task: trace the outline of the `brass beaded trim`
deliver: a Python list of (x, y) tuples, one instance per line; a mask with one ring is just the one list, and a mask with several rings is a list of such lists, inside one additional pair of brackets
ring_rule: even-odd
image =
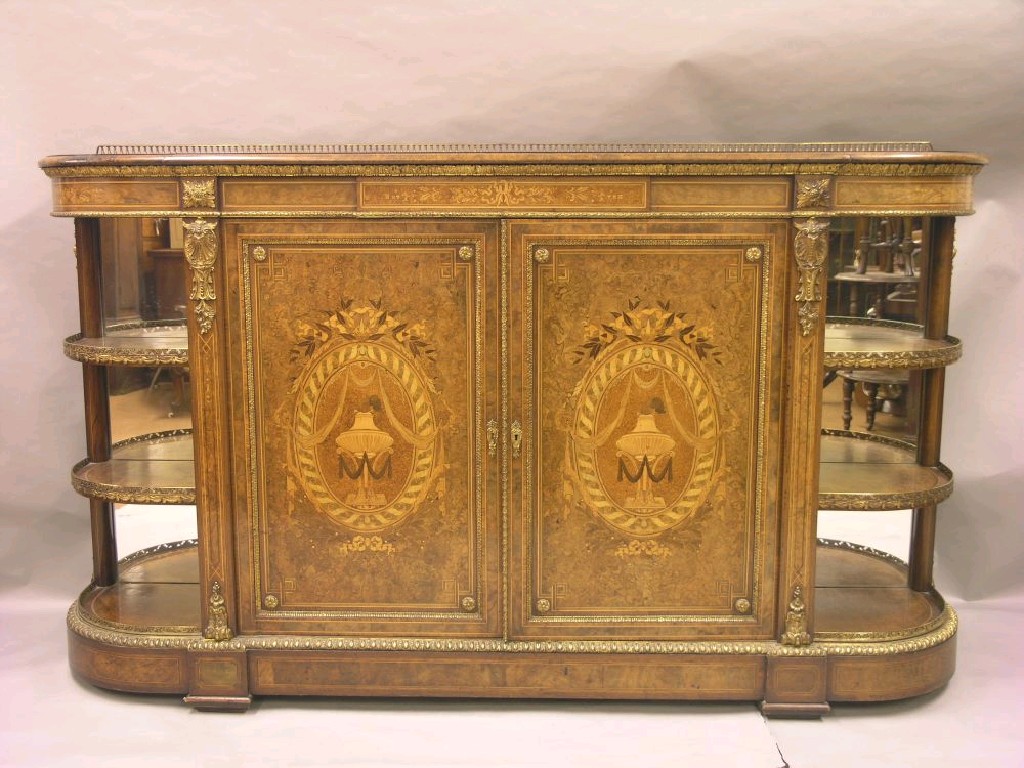
[[(803, 655), (894, 655), (939, 645), (955, 635), (957, 618), (954, 610), (944, 605), (940, 615), (925, 625), (890, 633), (818, 633), (812, 645), (799, 647), (785, 646), (773, 641), (758, 642), (558, 641), (512, 641), (505, 639), (368, 638), (364, 637), (252, 636), (233, 639), (230, 643), (216, 643), (217, 648), (248, 649), (442, 651), (537, 653), (659, 653)], [(87, 611), (81, 604), (91, 587), (84, 591), (80, 600), (72, 605), (68, 617), (68, 627), (83, 637), (110, 645), (155, 648), (204, 648), (210, 643), (199, 638), (199, 627), (138, 627), (105, 622)], [(817, 539), (818, 547), (849, 551), (884, 561), (903, 571), (907, 568), (906, 563), (894, 555), (862, 545), (837, 540)], [(156, 546), (133, 554), (120, 561), (126, 564), (150, 555), (196, 547), (195, 539)], [(193, 637), (179, 637), (190, 633)]]
[(904, 141), (838, 142), (678, 142), (662, 143), (640, 142), (565, 142), (439, 143), (435, 142), (405, 143), (303, 143), (267, 144), (263, 143), (137, 144), (102, 144), (97, 146), (95, 155), (303, 154), (326, 154), (339, 155), (360, 154), (551, 153), (697, 153), (792, 152), (902, 152), (932, 152), (934, 147), (927, 141)]
[(886, 562), (904, 571), (908, 570), (908, 564), (900, 558), (890, 553), (863, 545), (841, 540), (818, 538), (817, 543), (818, 547), (823, 548), (848, 551), (866, 555)]
[[(931, 620), (921, 625), (903, 630), (885, 633), (859, 632), (816, 632), (815, 638), (820, 641), (843, 642), (861, 642), (894, 641), (919, 636), (937, 630), (947, 619), (944, 600), (936, 596), (943, 611)], [(817, 542), (819, 548), (847, 551), (871, 557), (889, 564), (905, 574), (909, 569), (906, 562), (893, 554), (862, 545), (844, 541), (819, 538)]]
[[(199, 633), (199, 625), (176, 625), (146, 626), (126, 624), (104, 620), (89, 611), (86, 621), (111, 631), (141, 635), (149, 634), (170, 635), (190, 635)], [(195, 549), (198, 545), (198, 539), (190, 539), (162, 544), (137, 551), (119, 560), (119, 567), (123, 568), (156, 555), (168, 554), (187, 549)], [(86, 612), (85, 603), (88, 596), (96, 587), (90, 586), (81, 593), (77, 604), (80, 612)]]
[(187, 539), (174, 542), (170, 542), (157, 545), (139, 550), (124, 557), (119, 560), (119, 566), (126, 566), (154, 555), (166, 554), (182, 550), (198, 547), (198, 539)]
[(204, 640), (198, 633), (182, 636), (156, 631), (137, 632), (103, 627), (91, 616), (86, 616), (76, 601), (69, 610), (67, 621), (68, 629), (82, 638), (108, 646), (176, 650), (318, 650), (505, 653), (666, 654), (800, 656), (890, 656), (925, 650), (945, 643), (957, 633), (957, 615), (949, 606), (945, 608), (936, 629), (918, 637), (874, 642), (869, 638), (862, 641), (815, 641), (806, 646), (785, 646), (773, 641), (734, 642), (606, 641), (509, 641), (498, 639), (384, 638), (297, 636), (243, 636), (220, 642)]
[(63, 351), (66, 357), (79, 362), (108, 366), (161, 367), (166, 366), (183, 367), (188, 365), (188, 347), (163, 349), (128, 348), (81, 344), (86, 337), (82, 334), (76, 334), (64, 339)]
[[(824, 359), (824, 368), (832, 370), (845, 369), (876, 370), (883, 369), (916, 370), (946, 367), (960, 359), (963, 353), (962, 340), (947, 334), (942, 340), (947, 346), (935, 349), (917, 351), (909, 350), (887, 351), (855, 351), (851, 352), (829, 351), (826, 344)], [(851, 327), (856, 326), (886, 328), (923, 334), (923, 325), (887, 320), (878, 320), (870, 318), (830, 316), (826, 318), (826, 325)]]
[[(402, 211), (351, 211), (327, 209), (289, 210), (203, 211), (204, 218), (272, 218), (393, 219), (397, 218), (420, 219), (534, 219), (540, 215), (547, 219), (654, 219), (677, 220), (732, 219), (825, 218), (839, 218), (855, 216), (920, 216), (925, 215), (962, 216), (973, 215), (974, 208), (964, 208), (870, 209), (847, 209), (814, 212), (739, 210), (710, 212), (706, 211), (549, 211), (541, 209), (478, 209), (454, 211), (444, 208)], [(51, 212), (54, 217), (81, 218), (152, 218), (187, 217), (196, 213), (171, 207), (162, 209), (121, 211), (107, 209), (93, 210), (59, 210)]]
[[(82, 618), (83, 621), (114, 634), (125, 634), (135, 636), (168, 636), (177, 637), (198, 635), (199, 631), (198, 625), (170, 625), (148, 626), (125, 624), (110, 621), (100, 618), (89, 612), (87, 616)], [(78, 606), (79, 613), (83, 614), (88, 610), (83, 606)], [(80, 600), (86, 600), (88, 589), (80, 595)], [(127, 645), (135, 645), (132, 643), (123, 643)]]

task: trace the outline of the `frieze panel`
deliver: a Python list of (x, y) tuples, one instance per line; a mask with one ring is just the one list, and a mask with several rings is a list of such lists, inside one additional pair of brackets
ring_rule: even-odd
[(359, 186), (360, 207), (366, 209), (422, 209), (426, 208), (487, 209), (533, 208), (547, 210), (646, 210), (648, 197), (646, 180), (613, 181), (597, 180), (581, 182), (534, 179), (497, 179), (484, 181), (468, 180), (444, 181), (362, 181)]

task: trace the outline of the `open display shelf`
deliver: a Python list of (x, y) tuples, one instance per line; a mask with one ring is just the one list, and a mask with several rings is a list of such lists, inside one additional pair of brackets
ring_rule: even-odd
[[(51, 157), (41, 163), (54, 182), (55, 214), (75, 218), (83, 328), (65, 342), (65, 353), (84, 365), (88, 456), (72, 470), (74, 488), (90, 499), (95, 573), (68, 615), (71, 666), (82, 679), (114, 690), (181, 694), (196, 709), (247, 709), (254, 695), (755, 699), (770, 716), (819, 716), (835, 701), (883, 701), (941, 688), (954, 671), (957, 618), (931, 583), (936, 506), (953, 492), (952, 472), (938, 460), (945, 368), (961, 356), (961, 341), (947, 334), (954, 216), (971, 213), (971, 184), (985, 159), (916, 143), (815, 145), (107, 147), (92, 155)], [(191, 393), (193, 429), (159, 429), (119, 443), (111, 442), (108, 371), (115, 365), (149, 369), (150, 390), (168, 368)], [(161, 545), (118, 559), (112, 505), (119, 502), (197, 504), (198, 539)], [(854, 386), (870, 386), (871, 405), (910, 392), (906, 439), (822, 427), (822, 375), (845, 377), (847, 422)], [(909, 558), (816, 536), (818, 510), (880, 511), (914, 509)], [(826, 284), (877, 297), (873, 306), (917, 312), (917, 322), (825, 315)], [(121, 278), (126, 258), (105, 253), (104, 225), (139, 238), (139, 267), (174, 277), (172, 286)], [(136, 283), (139, 318), (187, 294), (186, 321), (124, 319)], [(857, 274), (829, 249), (831, 226), (835, 243), (858, 244), (857, 261), (885, 260)]]
[(947, 335), (942, 338), (926, 338), (923, 327), (915, 324), (867, 318), (828, 317), (825, 330), (825, 369), (856, 369), (871, 370), (880, 369), (909, 370), (935, 368), (950, 365), (962, 356), (962, 345), (959, 339)]
[(64, 341), (64, 352), (69, 358), (81, 362), (108, 365), (140, 366), (145, 367), (188, 366), (187, 328), (182, 321), (175, 324), (138, 322), (120, 324), (107, 328), (100, 337), (87, 337), (82, 334), (75, 334)]
[(894, 510), (909, 509), (943, 501), (952, 493), (952, 472), (942, 464), (931, 467), (918, 464), (915, 446), (907, 442), (866, 433), (824, 429), (821, 444), (821, 461), (819, 477), (819, 510)]
[(85, 459), (72, 469), (72, 484), (76, 491), (87, 497), (121, 503), (156, 504), (195, 504), (194, 456), (192, 430), (181, 429), (143, 435), (113, 443), (110, 460), (94, 462)]

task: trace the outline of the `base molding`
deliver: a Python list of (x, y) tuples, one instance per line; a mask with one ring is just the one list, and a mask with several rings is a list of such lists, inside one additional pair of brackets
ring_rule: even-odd
[(198, 584), (186, 581), (198, 571), (198, 553), (193, 542), (159, 548), (122, 563), (122, 572), (136, 579), (108, 587), (89, 586), (68, 612), (69, 660), (75, 676), (98, 687), (125, 692), (177, 694), (202, 711), (245, 711), (255, 696), (423, 697), (558, 699), (705, 700), (759, 702), (765, 715), (779, 717), (819, 717), (829, 712), (829, 702), (907, 699), (936, 690), (948, 681), (955, 669), (957, 617), (937, 593), (915, 593), (906, 589), (906, 566), (879, 552), (836, 542), (820, 542), (814, 641), (804, 646), (783, 645), (770, 637), (642, 641), (630, 639), (525, 639), (489, 637), (401, 636), (360, 636), (338, 633), (241, 634), (221, 642), (202, 637)]
[(954, 672), (956, 616), (951, 611), (948, 622), (927, 635), (897, 644), (862, 642), (857, 645), (817, 643), (796, 650), (766, 642), (759, 653), (591, 653), (368, 650), (266, 647), (269, 638), (240, 636), (225, 644), (211, 644), (198, 634), (171, 638), (95, 627), (79, 614), (68, 627), (70, 667), (78, 677), (98, 687), (125, 692), (184, 694), (186, 703), (200, 711), (246, 711), (257, 695), (293, 696), (515, 698), (708, 700), (757, 701), (767, 717), (819, 717), (829, 712), (829, 702), (894, 700), (921, 695), (942, 687)]

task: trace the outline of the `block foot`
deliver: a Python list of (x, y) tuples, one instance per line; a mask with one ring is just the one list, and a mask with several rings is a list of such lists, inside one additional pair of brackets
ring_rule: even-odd
[(760, 707), (763, 714), (767, 717), (777, 718), (806, 719), (819, 718), (830, 713), (830, 706), (828, 702), (817, 702), (813, 703), (801, 702), (774, 702), (762, 701)]
[(188, 695), (183, 698), (184, 703), (199, 711), (212, 712), (244, 712), (248, 710), (252, 702), (252, 696), (223, 696), (201, 695)]

